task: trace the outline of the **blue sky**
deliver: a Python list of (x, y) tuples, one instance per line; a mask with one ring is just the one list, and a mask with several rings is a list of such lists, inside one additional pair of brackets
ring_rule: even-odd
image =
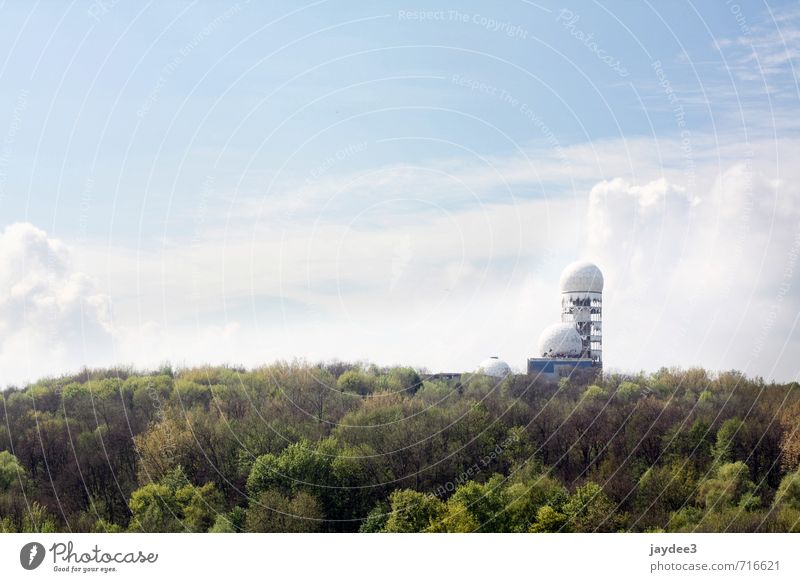
[(103, 1), (62, 3), (3, 2), (0, 9), (0, 278), (10, 291), (0, 303), (0, 362), (11, 382), (113, 361), (145, 366), (163, 361), (255, 364), (277, 358), (356, 359), (465, 370), (495, 352), (521, 370), (543, 326), (558, 318), (557, 278), (562, 265), (583, 256), (596, 260), (607, 275), (606, 363), (619, 371), (695, 364), (787, 380), (797, 377), (797, 257), (798, 55), (800, 51), (800, 11), (795, 2), (510, 2), (316, 3), (130, 2)]

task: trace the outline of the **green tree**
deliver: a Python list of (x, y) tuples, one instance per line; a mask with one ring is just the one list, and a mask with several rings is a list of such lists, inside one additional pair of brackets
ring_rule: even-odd
[(26, 475), (25, 469), (16, 457), (8, 451), (0, 451), (0, 494), (4, 493), (16, 485), (22, 484)]
[(179, 466), (166, 474), (159, 483), (149, 483), (133, 492), (129, 504), (132, 516), (129, 528), (132, 531), (157, 532), (205, 532), (213, 525), (221, 509), (222, 503), (221, 496), (213, 483), (207, 483), (202, 486), (193, 486)]
[(508, 486), (506, 512), (508, 516), (509, 531), (520, 532), (529, 531), (530, 527), (536, 522), (539, 509), (547, 505), (561, 506), (568, 497), (567, 490), (556, 480), (546, 474), (540, 473), (533, 473)]
[(629, 381), (625, 381), (620, 384), (615, 394), (615, 398), (624, 403), (632, 402), (637, 399), (641, 393), (641, 388), (639, 384)]
[(481, 531), (481, 524), (476, 520), (475, 516), (463, 502), (451, 499), (447, 502), (445, 510), (438, 519), (434, 519), (429, 527), (425, 531), (437, 533), (471, 533)]
[(359, 529), (359, 533), (377, 533), (382, 531), (385, 529), (391, 509), (388, 503), (383, 502), (379, 502), (367, 515)]
[(371, 394), (375, 388), (375, 377), (366, 373), (362, 369), (354, 368), (343, 373), (337, 380), (337, 386), (340, 391), (363, 395)]
[(716, 463), (722, 464), (727, 463), (742, 457), (741, 444), (740, 435), (744, 425), (742, 421), (736, 418), (732, 418), (725, 421), (717, 432), (716, 442), (713, 448), (712, 453)]
[(568, 516), (549, 505), (544, 505), (537, 510), (535, 522), (530, 527), (529, 531), (532, 533), (542, 533), (571, 532), (571, 527), (568, 521)]
[(701, 483), (698, 495), (700, 500), (707, 509), (712, 509), (740, 504), (744, 507), (751, 507), (759, 505), (759, 501), (755, 494), (755, 485), (749, 478), (749, 469), (745, 463), (739, 461), (734, 463), (725, 463), (718, 466), (712, 477)]
[(774, 502), (774, 506), (785, 506), (800, 511), (800, 466), (795, 471), (784, 476), (775, 497)]
[(458, 511), (450, 511), (451, 515), (459, 515), (467, 512), (472, 518), (471, 523), (477, 524), (477, 531), (484, 532), (511, 532), (511, 520), (507, 508), (510, 501), (505, 484), (505, 478), (500, 475), (494, 475), (484, 485), (471, 481), (459, 487), (448, 501), (448, 506), (458, 507)]
[(248, 532), (260, 532), (307, 533), (320, 531), (324, 517), (318, 502), (314, 497), (303, 491), (298, 493), (291, 499), (282, 494), (278, 490), (270, 489), (260, 493), (257, 499), (251, 500), (247, 513), (246, 523)]
[(55, 519), (45, 507), (35, 500), (31, 505), (29, 510), (25, 513), (22, 522), (21, 533), (54, 533), (57, 531)]
[(384, 530), (389, 533), (409, 533), (426, 531), (433, 523), (441, 519), (445, 511), (445, 504), (431, 494), (426, 494), (407, 489), (393, 491), (389, 498), (391, 511)]
[(583, 486), (578, 488), (565, 504), (563, 510), (567, 516), (571, 528), (576, 532), (617, 531), (621, 521), (620, 517), (616, 515), (616, 507), (597, 483), (589, 482)]
[(697, 478), (692, 463), (687, 459), (676, 459), (667, 465), (650, 467), (643, 473), (638, 482), (636, 490), (635, 505), (638, 514), (637, 518), (645, 527), (665, 524), (669, 514), (682, 508), (686, 503), (691, 501), (696, 492)]

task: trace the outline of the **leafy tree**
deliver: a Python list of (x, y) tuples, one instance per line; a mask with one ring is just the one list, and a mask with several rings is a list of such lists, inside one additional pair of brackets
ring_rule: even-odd
[(682, 508), (686, 503), (691, 501), (696, 492), (697, 478), (693, 466), (688, 459), (676, 459), (668, 465), (649, 467), (640, 478), (637, 486), (635, 503), (638, 514), (637, 519), (642, 521), (644, 526), (665, 524), (669, 514)]
[(391, 509), (388, 503), (383, 502), (379, 502), (367, 515), (359, 529), (359, 533), (377, 533), (384, 530), (389, 517), (389, 513)]
[(737, 418), (732, 418), (725, 421), (718, 431), (716, 441), (712, 453), (716, 462), (721, 464), (730, 462), (736, 459), (742, 458), (741, 443), (741, 439), (739, 435), (743, 429), (744, 423)]
[(46, 508), (34, 500), (29, 509), (24, 515), (20, 532), (25, 533), (54, 533), (57, 531), (55, 519)]
[(446, 505), (446, 509), (438, 519), (432, 520), (431, 524), (425, 531), (437, 533), (471, 533), (481, 531), (481, 525), (477, 520), (474, 513), (470, 512), (468, 507), (461, 501), (451, 499)]
[(24, 481), (26, 473), (25, 469), (16, 457), (8, 451), (0, 451), (0, 494), (10, 490), (13, 486), (21, 484)]
[(257, 500), (252, 501), (247, 511), (246, 525), (249, 532), (278, 532), (291, 533), (314, 532), (319, 531), (324, 516), (318, 503), (314, 497), (303, 491), (298, 493), (291, 499), (274, 489), (268, 489), (260, 493)]
[(615, 531), (619, 524), (620, 520), (615, 514), (615, 504), (609, 499), (600, 486), (593, 482), (589, 482), (583, 486), (578, 488), (564, 505), (563, 510), (567, 517), (571, 528), (576, 532)]
[(608, 398), (608, 394), (606, 390), (596, 385), (590, 385), (585, 391), (582, 398), (586, 401), (591, 401), (595, 400), (604, 401)]
[(246, 521), (247, 513), (245, 509), (239, 506), (235, 506), (231, 511), (226, 514), (221, 513), (217, 515), (214, 524), (209, 530), (210, 533), (232, 533), (246, 531)]
[(340, 391), (363, 395), (371, 394), (375, 388), (375, 377), (366, 373), (360, 369), (354, 368), (343, 373), (337, 380), (337, 386)]
[(426, 494), (407, 489), (393, 491), (389, 498), (391, 511), (384, 531), (391, 533), (409, 533), (426, 531), (433, 523), (441, 519), (445, 511), (445, 504), (431, 494)]
[(531, 526), (536, 520), (539, 509), (548, 504), (561, 506), (567, 497), (567, 490), (554, 479), (544, 474), (539, 474), (530, 478), (519, 481), (508, 486), (507, 494), (508, 502), (505, 510), (508, 515), (509, 525), (509, 531), (520, 532), (528, 531)]
[(336, 454), (336, 442), (331, 439), (315, 444), (305, 440), (290, 445), (279, 455), (269, 454), (263, 455), (256, 460), (248, 477), (247, 486), (250, 495), (257, 495), (267, 489), (277, 489), (286, 494), (305, 488), (318, 486), (326, 483), (330, 473), (331, 465)]
[(641, 387), (637, 383), (626, 381), (620, 384), (615, 394), (615, 398), (624, 403), (627, 403), (635, 400), (641, 393)]
[(800, 511), (800, 466), (794, 472), (786, 475), (782, 480), (774, 500), (775, 506), (785, 506)]
[(150, 483), (133, 492), (129, 504), (132, 515), (130, 527), (131, 531), (158, 532), (178, 532), (183, 530), (180, 521), (180, 507), (173, 491), (167, 486), (155, 483)]
[[(253, 528), (334, 531), (490, 531), (797, 531), (800, 520), (793, 479), (800, 457), (800, 392), (795, 384), (772, 384), (734, 372), (670, 369), (635, 376), (574, 374), (558, 383), (512, 374), (499, 385), (482, 375), (468, 374), (457, 380), (421, 379), (411, 368), (279, 362), (252, 370), (230, 367), (207, 367), (136, 372), (126, 368), (96, 369), (0, 391), (4, 430), (0, 431), (0, 529), (4, 531), (247, 531), (249, 519)], [(265, 510), (261, 495), (282, 511)], [(575, 483), (586, 483), (570, 495), (565, 487)]]
[(488, 532), (506, 532), (511, 531), (510, 517), (507, 509), (510, 499), (507, 493), (503, 476), (495, 475), (484, 484), (480, 484), (473, 481), (467, 483), (458, 488), (447, 503), (458, 507), (456, 514), (467, 512), (472, 518), (471, 523), (477, 524), (477, 531)]
[(165, 475), (159, 483), (150, 483), (133, 492), (129, 504), (132, 515), (130, 526), (131, 531), (160, 532), (177, 532), (181, 531), (200, 532), (207, 531), (213, 524), (221, 508), (221, 498), (213, 483), (207, 483), (199, 487), (192, 485), (179, 466)]
[(546, 533), (567, 532), (571, 531), (570, 523), (568, 523), (568, 516), (549, 505), (544, 505), (537, 510), (535, 522), (530, 527), (529, 531), (533, 533)]
[(774, 531), (800, 533), (800, 466), (795, 471), (786, 475), (782, 480), (773, 502), (772, 511), (774, 515), (775, 523)]
[(749, 469), (745, 463), (740, 461), (733, 463), (726, 463), (719, 466), (712, 477), (706, 480), (701, 484), (698, 495), (704, 506), (708, 509), (713, 509), (717, 507), (732, 506), (741, 503), (748, 506), (759, 503), (755, 497), (755, 485), (749, 478)]
[(410, 367), (396, 367), (391, 369), (388, 375), (388, 382), (399, 385), (402, 390), (412, 394), (418, 391), (422, 386), (422, 380), (417, 371)]

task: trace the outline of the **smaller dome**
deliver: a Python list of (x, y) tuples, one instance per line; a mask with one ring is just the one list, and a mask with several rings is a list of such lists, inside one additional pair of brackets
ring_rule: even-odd
[(560, 288), (562, 293), (575, 292), (602, 292), (604, 282), (602, 273), (596, 265), (590, 262), (584, 261), (579, 261), (569, 264), (563, 271), (560, 278)]
[(477, 373), (481, 373), (496, 378), (503, 378), (511, 373), (510, 366), (504, 361), (495, 356), (492, 356), (481, 363), (477, 369)]
[(558, 323), (549, 326), (543, 331), (539, 338), (538, 351), (541, 357), (580, 357), (582, 350), (582, 340), (580, 335), (572, 323)]

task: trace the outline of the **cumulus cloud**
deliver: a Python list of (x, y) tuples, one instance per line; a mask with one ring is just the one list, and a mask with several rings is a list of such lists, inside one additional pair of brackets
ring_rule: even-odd
[[(219, 229), (213, 220), (192, 240), (173, 238), (141, 247), (64, 245), (30, 224), (8, 226), (0, 239), (0, 280), (8, 291), (0, 303), (0, 359), (6, 382), (113, 362), (148, 368), (168, 360), (179, 365), (225, 362), (252, 365), (283, 358), (364, 360), (424, 366), (432, 370), (468, 370), (489, 355), (499, 355), (522, 371), (542, 329), (559, 318), (558, 275), (564, 264), (582, 257), (598, 262), (605, 274), (604, 360), (610, 369), (652, 370), (665, 365), (700, 365), (714, 369), (736, 369), (785, 380), (797, 376), (798, 335), (795, 327), (800, 301), (796, 282), (800, 266), (800, 168), (770, 163), (770, 154), (793, 160), (800, 148), (796, 143), (752, 145), (752, 157), (741, 159), (742, 147), (718, 148), (715, 159), (697, 157), (694, 180), (687, 180), (679, 160), (664, 164), (666, 151), (680, 152), (679, 142), (660, 141), (659, 148), (636, 147), (637, 158), (619, 163), (631, 143), (572, 150), (571, 167), (581, 168), (580, 181), (560, 190), (561, 196), (508, 199), (481, 195), (475, 205), (428, 205), (451, 194), (446, 180), (414, 193), (417, 205), (399, 204), (390, 196), (360, 203), (346, 196), (354, 212), (312, 215), (276, 223), (273, 216), (244, 215), (241, 208), (219, 213), (221, 224), (236, 223), (237, 229)], [(495, 163), (518, 184), (536, 183), (527, 166), (515, 159)], [(494, 168), (484, 177), (458, 174), (482, 195), (497, 184)], [(593, 156), (610, 155), (600, 166), (617, 173), (589, 183)], [(562, 163), (541, 161), (536, 173), (551, 173), (555, 182)], [(639, 175), (623, 172), (626, 165), (637, 168)], [(110, 315), (111, 297), (114, 305), (113, 330)]]
[(110, 308), (108, 297), (98, 292), (94, 283), (87, 275), (74, 269), (71, 263), (71, 253), (67, 246), (29, 223), (17, 223), (6, 227), (0, 235), (0, 288), (4, 289), (0, 297), (0, 368), (3, 372), (5, 382), (34, 379), (46, 374), (75, 369), (89, 360), (97, 361), (111, 355), (111, 331)]
[(704, 198), (693, 197), (684, 188), (661, 179), (637, 185), (622, 179), (603, 181), (590, 190), (586, 253), (601, 265), (606, 276), (604, 346), (607, 361), (623, 363), (626, 369), (652, 369), (664, 365), (701, 365), (714, 369), (738, 369), (771, 377), (795, 377), (799, 371), (792, 356), (799, 348), (795, 326), (798, 304), (797, 278), (800, 224), (796, 182), (769, 180), (748, 161), (733, 164), (718, 174)]

